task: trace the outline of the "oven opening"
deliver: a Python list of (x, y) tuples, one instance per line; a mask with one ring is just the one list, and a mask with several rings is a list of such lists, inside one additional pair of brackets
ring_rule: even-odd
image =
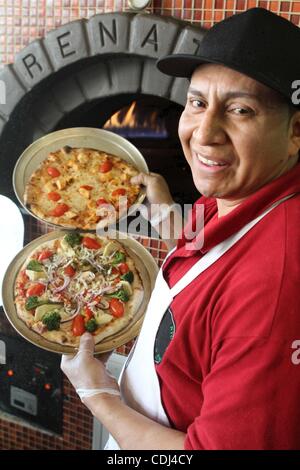
[(190, 170), (183, 153), (178, 135), (178, 124), (183, 107), (167, 99), (152, 95), (134, 94), (120, 94), (102, 99), (79, 108), (68, 114), (60, 121), (55, 130), (73, 127), (91, 127), (104, 129), (118, 134), (127, 139), (140, 150), (146, 161), (150, 171), (161, 174), (166, 180), (171, 190), (174, 200), (182, 205), (193, 203), (199, 196), (194, 186)]
[(154, 139), (164, 139), (168, 138), (168, 132), (166, 126), (166, 119), (164, 113), (151, 103), (144, 103), (143, 100), (135, 100), (128, 106), (124, 107), (112, 115), (106, 122), (103, 127), (105, 129), (118, 134), (128, 139), (136, 138), (139, 139), (145, 138)]

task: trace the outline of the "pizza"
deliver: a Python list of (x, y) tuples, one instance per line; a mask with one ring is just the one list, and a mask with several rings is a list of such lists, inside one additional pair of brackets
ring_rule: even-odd
[(142, 302), (144, 294), (143, 284), (135, 262), (121, 242), (105, 237), (100, 237), (95, 234), (74, 232), (70, 232), (60, 237), (43, 243), (31, 253), (23, 264), (17, 275), (14, 290), (14, 298), (18, 317), (32, 330), (48, 340), (58, 344), (78, 347), (81, 334), (87, 331), (93, 334), (96, 344), (109, 336), (114, 335), (131, 323)]
[(67, 227), (87, 230), (96, 228), (98, 222), (102, 228), (119, 219), (137, 199), (140, 191), (140, 186), (131, 184), (129, 180), (140, 172), (129, 163), (118, 157), (99, 150), (87, 148), (74, 148), (67, 146), (51, 152), (32, 175), (25, 187), (24, 202), (36, 216), (48, 222)]

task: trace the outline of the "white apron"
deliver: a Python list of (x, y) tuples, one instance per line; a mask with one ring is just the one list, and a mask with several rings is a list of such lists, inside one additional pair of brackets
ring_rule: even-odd
[[(125, 403), (132, 408), (153, 420), (165, 426), (171, 426), (161, 403), (160, 388), (154, 362), (154, 347), (156, 335), (163, 316), (175, 297), (198, 276), (215, 262), (225, 253), (269, 212), (287, 199), (293, 196), (293, 194), (278, 201), (271, 206), (257, 218), (250, 222), (239, 231), (213, 248), (194, 264), (184, 276), (170, 289), (163, 276), (162, 271), (162, 266), (159, 271), (147, 310), (141, 331), (134, 348), (131, 352), (122, 371), (120, 378), (120, 386), (122, 398)], [(115, 440), (110, 436), (105, 449), (109, 449), (116, 450), (120, 449)], [(174, 250), (167, 255), (168, 258)]]

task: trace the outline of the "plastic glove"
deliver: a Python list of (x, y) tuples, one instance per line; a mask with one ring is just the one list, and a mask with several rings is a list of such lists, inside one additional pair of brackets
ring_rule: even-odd
[(105, 366), (107, 360), (110, 354), (105, 354), (101, 360), (94, 358), (94, 339), (92, 335), (88, 333), (86, 333), (81, 336), (79, 349), (77, 354), (73, 356), (69, 355), (62, 355), (61, 368), (76, 390), (82, 401), (87, 397), (102, 393), (106, 393), (115, 395), (119, 395), (119, 388), (117, 382), (107, 370)]
[(150, 204), (166, 204), (170, 205), (174, 202), (167, 183), (163, 177), (159, 174), (151, 172), (150, 174), (142, 173), (131, 178), (131, 184), (143, 184), (146, 188), (146, 192), (147, 198)]

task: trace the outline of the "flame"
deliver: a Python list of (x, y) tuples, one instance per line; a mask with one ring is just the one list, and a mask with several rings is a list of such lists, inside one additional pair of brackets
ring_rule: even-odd
[(158, 115), (157, 111), (153, 111), (142, 118), (138, 111), (137, 106), (137, 102), (133, 101), (129, 107), (121, 109), (117, 112), (104, 124), (103, 128), (124, 128), (124, 127), (133, 129), (134, 128), (150, 128), (158, 132), (162, 129), (157, 119)]

